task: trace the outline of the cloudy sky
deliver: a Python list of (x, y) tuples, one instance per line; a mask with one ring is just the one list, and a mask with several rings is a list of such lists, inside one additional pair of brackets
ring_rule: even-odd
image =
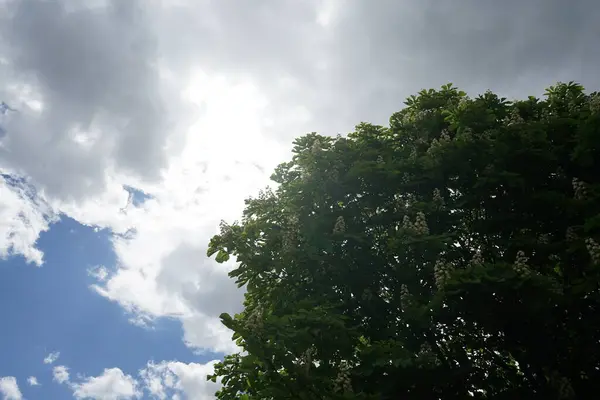
[(218, 265), (205, 257), (206, 244), (222, 219), (230, 221), (240, 215), (244, 199), (265, 185), (274, 166), (288, 157), (292, 138), (307, 132), (346, 133), (360, 120), (384, 124), (391, 113), (400, 109), (405, 98), (419, 90), (452, 82), (474, 96), (489, 88), (510, 98), (542, 94), (545, 87), (557, 81), (578, 80), (590, 90), (600, 90), (600, 23), (600, 3), (593, 0), (129, 0), (0, 0), (0, 189), (0, 399), (211, 399), (217, 387), (204, 381), (214, 361), (235, 349), (216, 316), (240, 309), (242, 294), (227, 277), (229, 266)]

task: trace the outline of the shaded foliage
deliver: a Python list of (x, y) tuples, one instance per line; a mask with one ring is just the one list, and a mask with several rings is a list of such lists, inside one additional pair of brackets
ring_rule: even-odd
[(211, 240), (208, 253), (222, 262), (234, 256), (238, 266), (230, 275), (247, 288), (244, 312), (232, 317), (223, 313), (222, 320), (244, 352), (226, 357), (209, 379), (223, 381), (218, 399), (514, 399), (557, 399), (580, 398), (597, 391), (600, 380), (600, 318), (599, 307), (600, 247), (600, 94), (586, 94), (581, 86), (572, 82), (549, 87), (545, 97), (510, 102), (488, 91), (473, 99), (450, 85), (409, 97), (405, 108), (391, 116), (389, 128), (363, 123), (346, 137), (326, 137), (313, 133), (295, 140), (292, 161), (279, 165), (272, 177), (277, 187), (247, 201), (242, 222), (222, 225), (221, 233)]

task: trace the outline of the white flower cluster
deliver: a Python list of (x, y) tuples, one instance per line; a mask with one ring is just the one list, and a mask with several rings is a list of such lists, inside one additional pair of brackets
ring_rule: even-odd
[(436, 355), (433, 351), (429, 343), (425, 343), (421, 345), (418, 355), (418, 358), (422, 360), (426, 365), (434, 365), (438, 364), (438, 360)]
[(487, 216), (486, 210), (483, 208), (479, 209), (474, 209), (470, 211), (469, 212), (470, 217), (474, 220), (479, 220), (479, 221), (487, 219), (486, 218), (486, 214)]
[(600, 94), (595, 94), (594, 96), (590, 98), (589, 105), (590, 111), (593, 113), (600, 113)]
[(313, 359), (316, 354), (316, 350), (315, 350), (314, 346), (311, 346), (305, 350), (301, 355), (298, 360), (299, 364), (305, 367), (306, 372), (308, 372), (310, 368), (313, 363)]
[(287, 221), (290, 226), (294, 226), (298, 224), (299, 222), (299, 218), (297, 214), (288, 214), (286, 217)]
[(516, 124), (520, 124), (524, 122), (524, 120), (521, 116), (518, 110), (519, 109), (513, 108), (510, 113), (506, 118), (507, 125), (510, 126)]
[(377, 159), (376, 163), (377, 161), (377, 164), (384, 164), (384, 160), (382, 156), (380, 155), (378, 155)]
[(425, 137), (421, 136), (419, 137), (414, 141), (419, 145), (422, 145), (427, 143), (427, 141)]
[(586, 238), (585, 241), (587, 249), (594, 264), (600, 264), (600, 246), (594, 239), (590, 238)]
[(424, 212), (418, 211), (414, 223), (410, 221), (409, 217), (406, 214), (403, 218), (403, 228), (411, 231), (415, 234), (420, 236), (429, 234), (429, 228), (425, 216)]
[(470, 265), (473, 266), (479, 266), (483, 265), (483, 258), (480, 250), (478, 248), (474, 254), (470, 262)]
[(526, 257), (524, 252), (520, 250), (519, 250), (516, 255), (516, 259), (513, 265), (514, 270), (518, 273), (526, 276), (530, 274), (530, 270), (528, 264), (527, 264), (529, 259), (530, 258)]
[(417, 212), (417, 213), (414, 225), (413, 224), (415, 231), (418, 235), (428, 235), (429, 233), (429, 229), (425, 216), (423, 212)]
[(296, 234), (293, 230), (288, 228), (284, 231), (282, 239), (282, 245), (284, 249), (290, 249), (294, 247), (294, 243), (296, 242)]
[(334, 392), (352, 392), (352, 385), (350, 375), (350, 368), (346, 362), (342, 362), (340, 365), (338, 374), (334, 381)]
[(402, 284), (400, 288), (400, 293), (401, 307), (404, 312), (408, 306), (409, 306), (411, 297), (410, 293), (406, 284)]
[(543, 245), (549, 244), (550, 240), (550, 235), (548, 234), (540, 234), (538, 237), (538, 242), (541, 244), (545, 244)]
[(263, 318), (264, 312), (262, 306), (257, 306), (250, 314), (247, 318), (245, 324), (246, 328), (252, 331), (259, 330), (263, 328)]
[(494, 137), (494, 133), (495, 134), (493, 130), (488, 130), (490, 129), (483, 131), (480, 135), (480, 137), (483, 139), (490, 140)]
[(339, 216), (336, 220), (333, 230), (333, 233), (342, 233), (346, 231), (346, 225), (343, 216)]
[(523, 235), (528, 235), (531, 231), (531, 229), (527, 228), (523, 228), (518, 231)]
[(449, 133), (445, 128), (441, 133), (439, 137), (440, 138), (436, 138), (432, 139), (430, 146), (427, 151), (429, 153), (435, 153), (445, 145), (445, 144), (450, 142), (451, 140)]
[(447, 281), (450, 277), (453, 270), (452, 265), (445, 263), (442, 259), (438, 259), (434, 266), (434, 275), (435, 283), (438, 289), (441, 290), (443, 289)]
[(445, 204), (444, 198), (442, 197), (441, 192), (438, 188), (435, 188), (433, 191), (433, 202), (438, 208), (442, 208)]
[(329, 179), (333, 181), (337, 181), (339, 178), (339, 170), (337, 166), (334, 166), (328, 170), (327, 173)]
[(583, 182), (581, 181), (577, 178), (573, 178), (572, 181), (572, 185), (574, 192), (574, 197), (577, 199), (582, 199), (586, 197), (587, 193), (587, 185)]
[(404, 211), (406, 206), (402, 195), (398, 194), (394, 194), (392, 206), (394, 211), (399, 213)]
[(377, 294), (377, 296), (387, 303), (389, 304), (393, 298), (392, 293), (389, 288), (385, 287), (381, 287)]
[(449, 132), (447, 129), (443, 129), (440, 135), (439, 140), (442, 142), (448, 142), (451, 140)]
[(413, 207), (417, 201), (415, 195), (411, 193), (410, 193), (406, 195), (406, 203), (405, 201), (406, 208), (410, 208), (409, 209)]
[(293, 214), (287, 216), (287, 225), (288, 226), (284, 225), (283, 230), (284, 230), (283, 234), (282, 243), (283, 247), (288, 249), (295, 246), (297, 242), (298, 236), (298, 226), (299, 220), (297, 215)]
[(424, 119), (426, 115), (424, 111), (423, 110), (419, 110), (421, 111), (413, 112), (411, 116), (413, 121), (416, 122), (420, 121)]
[(576, 103), (572, 101), (567, 105), (569, 113), (576, 113), (581, 111), (582, 107), (582, 103)]
[(540, 116), (540, 118), (544, 121), (550, 121), (555, 115), (556, 114), (549, 110), (545, 108), (541, 111)]
[(311, 150), (313, 154), (318, 152), (322, 149), (322, 145), (320, 140), (317, 137), (312, 144)]
[(574, 227), (568, 227), (566, 231), (566, 240), (569, 241), (576, 241), (578, 238), (578, 236), (576, 232)]
[(467, 142), (472, 140), (474, 136), (473, 131), (470, 127), (465, 127), (465, 128), (458, 132), (456, 136), (456, 138), (464, 142)]
[(420, 348), (420, 353), (424, 353), (431, 352), (432, 350), (430, 345), (428, 344), (430, 343), (423, 343)]
[(408, 230), (412, 229), (412, 223), (407, 215), (404, 215), (403, 220), (403, 224), (402, 224), (404, 229)]

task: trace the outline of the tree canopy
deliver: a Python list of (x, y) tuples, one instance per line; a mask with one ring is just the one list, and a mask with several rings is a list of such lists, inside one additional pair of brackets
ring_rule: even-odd
[(348, 136), (329, 137), (311, 133), (295, 140), (292, 161), (281, 164), (271, 177), (275, 185), (247, 201), (242, 221), (221, 225), (221, 232), (212, 239), (207, 253), (221, 263), (234, 256), (237, 266), (229, 275), (247, 289), (243, 313), (220, 316), (243, 351), (225, 357), (208, 379), (223, 382), (218, 399), (568, 399), (592, 396), (600, 387), (600, 184), (600, 93), (586, 94), (583, 87), (573, 82), (551, 86), (543, 97), (510, 102), (489, 91), (473, 99), (450, 84), (407, 98), (406, 107), (391, 116), (388, 127), (362, 123)]

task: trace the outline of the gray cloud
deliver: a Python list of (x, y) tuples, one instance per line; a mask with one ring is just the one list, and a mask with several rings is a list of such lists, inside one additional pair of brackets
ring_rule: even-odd
[[(384, 124), (389, 115), (401, 107), (405, 97), (425, 87), (435, 87), (451, 81), (474, 94), (490, 88), (512, 97), (539, 92), (557, 80), (578, 80), (592, 89), (600, 85), (596, 69), (600, 56), (595, 47), (600, 37), (600, 5), (594, 0), (563, 1), (559, 0), (457, 0), (449, 3), (426, 0), (349, 1), (336, 8), (331, 24), (325, 28), (317, 23), (317, 14), (324, 1), (182, 1), (160, 6), (160, 2), (106, 1), (107, 7), (84, 8), (76, 1), (9, 1), (0, 29), (2, 57), (10, 62), (5, 79), (31, 84), (39, 89), (46, 107), (40, 116), (30, 113), (21, 118), (13, 118), (6, 152), (1, 154), (0, 163), (18, 167), (45, 185), (50, 193), (79, 197), (101, 189), (107, 166), (154, 180), (167, 162), (168, 135), (187, 122), (180, 120), (185, 113), (173, 90), (159, 79), (158, 62), (165, 64), (177, 77), (187, 76), (193, 68), (253, 79), (270, 99), (275, 125), (264, 129), (272, 136), (288, 142), (294, 137), (312, 129), (332, 134), (349, 130), (362, 119)], [(73, 127), (98, 129), (102, 134), (86, 152), (65, 133)], [(289, 116), (308, 112), (310, 118)]]
[(600, 28), (596, 22), (600, 14), (600, 4), (592, 0), (566, 2), (558, 0), (497, 1), (485, 0), (458, 0), (450, 2), (424, 1), (388, 1), (354, 2), (354, 7), (343, 7), (335, 29), (334, 49), (333, 90), (337, 97), (348, 99), (346, 120), (354, 115), (354, 121), (370, 117), (383, 122), (390, 113), (401, 107), (404, 97), (423, 88), (436, 87), (450, 81), (475, 94), (490, 88), (511, 96), (541, 94), (544, 88), (558, 80), (578, 80), (593, 88), (598, 88), (600, 81), (595, 65), (600, 61), (600, 53), (595, 48), (600, 36)]
[(600, 37), (600, 29), (595, 22), (600, 14), (600, 3), (584, 0), (572, 2), (536, 0), (522, 1), (491, 1), (459, 0), (450, 2), (381, 0), (376, 2), (360, 1), (346, 2), (328, 29), (320, 53), (327, 54), (328, 68), (315, 85), (312, 79), (301, 85), (302, 95), (294, 94), (294, 98), (305, 98), (314, 116), (314, 126), (329, 133), (351, 130), (353, 124), (365, 120), (386, 124), (389, 114), (403, 107), (404, 98), (424, 88), (437, 87), (451, 81), (473, 95), (491, 89), (510, 97), (544, 93), (543, 89), (559, 80), (579, 80), (592, 90), (600, 86), (600, 79), (594, 68), (600, 60), (600, 53), (593, 48)]
[[(104, 7), (85, 8), (75, 2), (52, 2), (25, 0), (8, 2), (0, 22), (0, 54), (9, 62), (4, 66), (5, 86), (0, 86), (0, 94), (10, 97), (7, 84), (31, 85), (45, 105), (41, 113), (30, 110), (23, 104), (19, 105), (20, 113), (7, 122), (4, 149), (0, 155), (0, 166), (11, 167), (31, 176), (45, 187), (49, 194), (77, 198), (102, 191), (107, 167), (148, 179), (156, 179), (167, 161), (165, 151), (168, 136), (175, 129), (167, 109), (177, 110), (177, 100), (160, 79), (158, 66), (159, 55), (151, 22), (138, 1), (110, 2)], [(95, 133), (96, 137), (89, 138), (87, 147), (72, 139), (73, 130)]]
[[(170, 48), (169, 58), (184, 64), (201, 65), (206, 69), (251, 76), (273, 100), (273, 114), (280, 115), (299, 105), (307, 107), (313, 118), (289, 127), (281, 121), (270, 132), (286, 141), (308, 130), (317, 130), (332, 133), (348, 131), (357, 122), (365, 119), (384, 124), (390, 114), (402, 107), (405, 98), (419, 90), (452, 82), (474, 94), (490, 89), (512, 97), (542, 93), (547, 86), (559, 80), (577, 80), (592, 88), (598, 87), (600, 83), (595, 67), (600, 59), (595, 43), (600, 39), (600, 27), (596, 22), (600, 14), (600, 5), (594, 0), (563, 1), (559, 0), (459, 0), (448, 2), (425, 0), (383, 0), (379, 1), (348, 1), (337, 7), (330, 25), (324, 28), (317, 23), (317, 6), (324, 2), (268, 1), (239, 3), (228, 1), (174, 8), (163, 15), (161, 40), (178, 43)], [(281, 84), (282, 76), (296, 79), (295, 87)]]
[(182, 298), (190, 308), (204, 315), (211, 316), (217, 316), (221, 313), (225, 312), (233, 314), (242, 311), (243, 292), (237, 289), (233, 279), (228, 277), (226, 268), (220, 265), (214, 266), (205, 257), (206, 247), (196, 248), (183, 243), (161, 261), (162, 268), (156, 279), (159, 289), (168, 293), (180, 293)]

